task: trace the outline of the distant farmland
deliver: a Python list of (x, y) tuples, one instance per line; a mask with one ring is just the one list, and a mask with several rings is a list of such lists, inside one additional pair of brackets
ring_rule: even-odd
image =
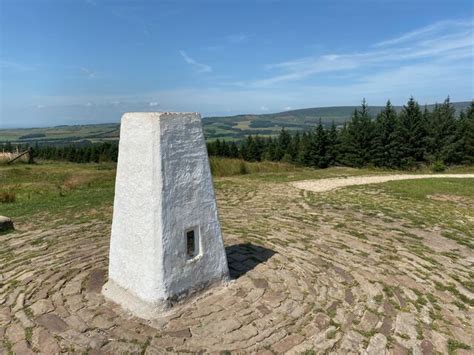
[[(208, 140), (222, 139), (229, 140), (238, 140), (248, 135), (274, 136), (283, 128), (293, 131), (301, 131), (311, 129), (321, 120), (324, 125), (328, 126), (333, 123), (340, 125), (349, 120), (353, 112), (358, 107), (352, 106), (338, 106), (336, 107), (323, 107), (302, 109), (262, 115), (250, 114), (222, 117), (204, 117), (203, 122), (205, 135)], [(103, 124), (62, 126), (43, 128), (11, 129), (0, 130), (0, 143), (10, 142), (14, 144), (20, 143), (62, 145), (74, 143), (79, 144), (87, 144), (118, 140), (120, 131), (118, 123)], [(457, 102), (453, 104), (458, 113), (468, 107), (471, 102)], [(383, 106), (372, 106), (369, 111), (374, 117), (382, 110)], [(402, 106), (395, 106), (396, 110), (401, 110)], [(427, 109), (432, 109), (434, 105), (429, 105)]]

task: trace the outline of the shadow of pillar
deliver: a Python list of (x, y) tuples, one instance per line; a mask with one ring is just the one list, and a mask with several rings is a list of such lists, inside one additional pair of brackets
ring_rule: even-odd
[(250, 243), (245, 243), (241, 244), (237, 244), (225, 247), (226, 251), (230, 275), (234, 279), (238, 278), (254, 268), (260, 263), (264, 262), (271, 258), (276, 252), (270, 249), (260, 246), (254, 245)]

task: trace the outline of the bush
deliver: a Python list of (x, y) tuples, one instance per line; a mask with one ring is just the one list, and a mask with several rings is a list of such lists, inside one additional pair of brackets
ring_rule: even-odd
[(446, 170), (446, 166), (443, 161), (439, 160), (433, 162), (431, 168), (432, 171), (435, 172), (442, 172)]

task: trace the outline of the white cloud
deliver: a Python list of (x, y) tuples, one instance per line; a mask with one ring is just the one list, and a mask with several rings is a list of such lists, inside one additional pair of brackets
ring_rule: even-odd
[(212, 71), (212, 67), (208, 65), (204, 64), (198, 62), (192, 58), (188, 56), (184, 50), (180, 50), (179, 52), (185, 61), (187, 63), (195, 67), (196, 71), (199, 73), (203, 73), (210, 72)]
[(471, 21), (444, 21), (408, 33), (397, 38), (377, 43), (369, 50), (352, 53), (330, 53), (313, 57), (305, 57), (283, 62), (265, 65), (265, 69), (277, 73), (266, 78), (234, 83), (240, 86), (257, 87), (270, 87), (275, 85), (293, 81), (300, 81), (312, 76), (324, 73), (349, 72), (364, 71), (364, 77), (368, 71), (375, 73), (386, 71), (417, 61), (423, 61), (427, 63), (444, 62), (449, 66), (454, 65), (449, 61), (474, 58), (474, 28)]
[(430, 34), (432, 35), (438, 33), (442, 31), (449, 31), (455, 29), (459, 29), (468, 28), (473, 26), (473, 21), (457, 21), (447, 20), (445, 21), (441, 21), (404, 34), (398, 37), (376, 43), (374, 46), (377, 47), (389, 46), (415, 40), (423, 37)]
[(149, 102), (149, 106), (152, 107), (158, 106), (158, 102)]
[(269, 108), (265, 106), (261, 106), (260, 109), (262, 111), (269, 111)]

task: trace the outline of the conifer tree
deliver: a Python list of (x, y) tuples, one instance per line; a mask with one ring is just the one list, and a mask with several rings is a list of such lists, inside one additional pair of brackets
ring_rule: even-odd
[(327, 137), (328, 145), (327, 149), (327, 153), (328, 165), (331, 166), (335, 165), (338, 157), (339, 140), (337, 128), (334, 121), (332, 121), (331, 127), (328, 132)]
[(370, 162), (372, 157), (374, 132), (373, 127), (373, 123), (368, 111), (368, 106), (364, 98), (360, 110), (356, 109), (353, 114), (352, 119), (348, 124), (345, 130), (342, 133), (341, 139), (342, 161), (344, 165), (361, 167)]
[(432, 162), (437, 161), (449, 162), (453, 157), (455, 149), (455, 141), (456, 125), (455, 110), (448, 97), (443, 104), (439, 105), (437, 104), (430, 116), (430, 120), (427, 124), (428, 135), (427, 140), (427, 152), (428, 160)]
[(398, 121), (395, 134), (395, 148), (397, 152), (396, 155), (399, 161), (398, 167), (407, 167), (412, 165), (416, 162), (421, 162), (425, 154), (427, 141), (427, 134), (425, 130), (426, 125), (423, 120), (423, 115), (417, 102), (411, 96), (406, 105), (403, 106), (402, 110), (398, 116)]
[(312, 133), (310, 132), (303, 132), (302, 136), (301, 137), (298, 152), (297, 161), (301, 164), (306, 166), (310, 166), (311, 164), (311, 149)]
[(282, 128), (279, 135), (277, 144), (277, 148), (275, 154), (276, 161), (277, 160), (281, 160), (287, 151), (291, 141), (291, 136), (285, 128)]
[(360, 124), (359, 128), (357, 132), (358, 138), (358, 145), (360, 148), (360, 158), (363, 165), (367, 164), (371, 161), (373, 153), (374, 126), (372, 119), (369, 113), (369, 109), (365, 97), (362, 102), (359, 114), (360, 118), (359, 120)]
[(465, 112), (461, 112), (460, 117), (457, 124), (457, 128), (455, 138), (455, 152), (453, 158), (453, 163), (474, 164), (474, 100), (470, 105)]
[(312, 166), (319, 168), (326, 168), (328, 165), (328, 141), (327, 134), (320, 120), (319, 119), (319, 123), (317, 127), (314, 135), (312, 136), (310, 152), (310, 157)]
[[(354, 143), (354, 139), (351, 131), (348, 127), (351, 125), (351, 121), (345, 123), (339, 133), (339, 140), (338, 151), (339, 153), (337, 161), (339, 164), (349, 166), (354, 166), (354, 159), (355, 155), (354, 150), (355, 150)], [(352, 120), (358, 115), (357, 111), (354, 111)]]
[(397, 123), (397, 114), (390, 101), (388, 100), (385, 107), (377, 116), (374, 126), (373, 157), (372, 160), (376, 166), (384, 167), (398, 167), (398, 157), (395, 140), (395, 134)]
[(239, 155), (239, 151), (237, 146), (235, 142), (233, 140), (230, 145), (229, 150), (230, 155), (229, 156), (233, 158), (237, 158)]

